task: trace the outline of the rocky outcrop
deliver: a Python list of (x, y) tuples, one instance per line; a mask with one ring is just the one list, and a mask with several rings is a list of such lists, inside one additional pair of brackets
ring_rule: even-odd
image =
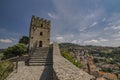
[(55, 42), (53, 45), (53, 68), (56, 75), (58, 79), (59, 80), (90, 80), (94, 79), (94, 76), (90, 75), (82, 70), (78, 68), (67, 60), (61, 56), (58, 44)]

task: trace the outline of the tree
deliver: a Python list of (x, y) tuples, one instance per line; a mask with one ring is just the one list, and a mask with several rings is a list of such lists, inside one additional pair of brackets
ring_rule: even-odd
[(24, 54), (27, 53), (27, 48), (25, 44), (20, 43), (18, 44), (17, 44), (11, 47), (8, 47), (4, 52), (4, 58), (9, 58), (14, 57), (18, 55), (19, 55), (19, 56)]
[(22, 43), (26, 45), (29, 43), (29, 37), (27, 36), (22, 36), (24, 37), (20, 38), (19, 43)]
[(99, 59), (98, 58), (94, 58), (94, 62), (97, 63), (99, 63)]

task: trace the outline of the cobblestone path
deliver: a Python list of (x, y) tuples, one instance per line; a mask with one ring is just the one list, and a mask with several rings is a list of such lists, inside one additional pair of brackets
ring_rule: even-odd
[(24, 61), (23, 63), (22, 61), (18, 63), (18, 69), (16, 73), (15, 69), (6, 79), (7, 80), (42, 80), (40, 78), (42, 74), (42, 72), (43, 72), (45, 67), (43, 66), (25, 66)]

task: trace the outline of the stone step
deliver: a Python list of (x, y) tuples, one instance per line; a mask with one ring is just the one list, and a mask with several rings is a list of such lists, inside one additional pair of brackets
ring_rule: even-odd
[(34, 54), (31, 56), (48, 56), (48, 54)]
[(52, 65), (52, 63), (29, 63), (29, 66), (45, 66)]
[(28, 62), (52, 62), (52, 61), (40, 60), (31, 60)]
[(38, 56), (36, 57), (34, 56), (29, 59), (51, 59), (53, 57), (51, 57), (47, 56), (49, 57), (43, 56)]
[(32, 60), (28, 63), (52, 63), (52, 61), (36, 61)]
[(37, 57), (39, 58), (33, 57), (35, 58), (30, 58), (30, 60), (35, 60), (33, 59), (40, 60), (52, 60), (52, 58), (45, 58), (41, 57), (43, 58)]
[(53, 50), (48, 48), (48, 47), (46, 48), (37, 48), (31, 57), (29, 61), (29, 65), (32, 66), (37, 66), (48, 65), (52, 65), (53, 63), (52, 57), (52, 53), (51, 50)]
[(50, 49), (48, 48), (43, 49), (45, 48), (43, 48), (39, 48), (34, 51), (48, 51)]
[(30, 57), (30, 61), (32, 59), (44, 60), (51, 60), (53, 58), (49, 58), (41, 57), (32, 57), (31, 59)]
[(30, 58), (51, 58), (53, 57), (47, 56), (33, 56)]
[(38, 54), (39, 53), (48, 53), (48, 51), (37, 51), (33, 52)]
[(48, 53), (50, 51), (36, 51), (33, 53)]
[(52, 58), (50, 56), (46, 57), (48, 56), (33, 56), (30, 58)]
[(52, 62), (52, 59), (51, 61), (45, 60), (31, 60), (28, 62)]
[(35, 50), (42, 51), (46, 51), (50, 49), (48, 48), (38, 48)]
[(52, 59), (30, 59), (30, 61), (52, 61)]
[(38, 54), (34, 53), (32, 54), (35, 55), (46, 55), (46, 56), (50, 54), (48, 53), (36, 53)]
[(48, 54), (48, 52), (35, 52), (32, 54), (42, 54), (40, 55), (44, 54)]

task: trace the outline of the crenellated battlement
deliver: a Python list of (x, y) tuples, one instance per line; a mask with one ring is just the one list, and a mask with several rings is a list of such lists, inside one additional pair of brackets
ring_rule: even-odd
[(49, 20), (42, 18), (34, 16), (32, 16), (31, 21), (31, 26), (42, 27), (47, 28), (45, 27), (49, 28), (51, 23), (50, 20)]

